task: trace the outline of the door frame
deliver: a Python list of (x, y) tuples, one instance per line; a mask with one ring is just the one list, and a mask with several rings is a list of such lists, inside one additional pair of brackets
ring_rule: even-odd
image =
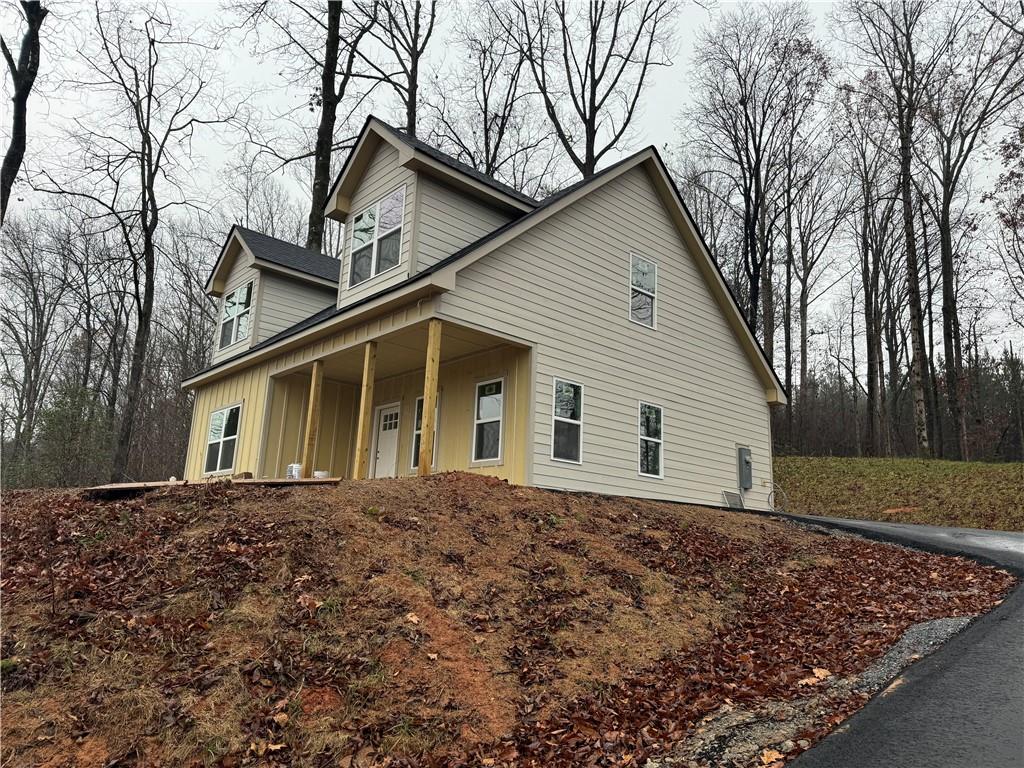
[(399, 418), (396, 440), (395, 465), (392, 477), (397, 477), (399, 470), (400, 441), (402, 424), (401, 407), (401, 401), (379, 405), (374, 408), (373, 423), (373, 435), (370, 447), (370, 451), (372, 460), (369, 469), (369, 478), (376, 478), (377, 464), (377, 448), (380, 429), (380, 416), (383, 411), (391, 409), (397, 409)]

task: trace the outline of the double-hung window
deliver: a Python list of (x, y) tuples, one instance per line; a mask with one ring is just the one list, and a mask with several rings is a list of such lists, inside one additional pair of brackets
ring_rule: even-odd
[(228, 472), (233, 469), (239, 430), (239, 425), (241, 405), (235, 405), (212, 412), (210, 417), (205, 464), (204, 473)]
[(404, 210), (404, 186), (395, 190), (353, 218), (349, 286), (354, 286), (399, 264)]
[[(421, 445), (424, 397), (417, 397), (415, 407), (415, 416), (412, 446), (411, 469), (417, 469), (419, 462), (419, 456)], [(435, 448), (433, 458), (433, 466), (436, 467), (437, 461), (437, 439), (439, 419), (439, 402), (435, 410), (434, 431), (434, 440)]]
[(657, 264), (649, 259), (633, 254), (631, 258), (630, 297), (630, 319), (634, 322), (651, 328), (655, 327), (656, 316)]
[(473, 449), (473, 461), (481, 461), (500, 460), (503, 416), (503, 379), (477, 383), (475, 399)]
[(236, 289), (225, 296), (224, 300), (220, 332), (219, 348), (224, 348), (230, 345), (248, 338), (250, 329), (250, 315), (253, 287), (253, 282), (251, 281), (245, 285)]
[(552, 447), (552, 459), (575, 463), (582, 463), (583, 385), (555, 378), (554, 383), (553, 402)]
[(657, 477), (663, 477), (663, 409), (659, 406), (647, 403), (639, 402), (639, 473), (644, 476)]

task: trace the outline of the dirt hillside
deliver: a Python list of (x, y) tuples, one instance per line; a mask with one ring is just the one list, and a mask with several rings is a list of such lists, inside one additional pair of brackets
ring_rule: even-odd
[[(88, 502), (69, 492), (9, 492), (4, 495), (2, 538), (2, 757), (4, 766), (213, 765), (639, 765), (677, 741), (723, 702), (803, 697), (822, 676), (856, 673), (884, 651), (912, 623), (941, 616), (971, 615), (988, 609), (1014, 581), (1008, 574), (968, 562), (807, 531), (763, 518), (685, 506), (515, 488), (485, 477), (455, 473), (420, 479), (350, 482), (338, 486), (273, 489), (220, 485), (174, 489), (124, 501)], [(862, 701), (843, 701), (804, 735), (812, 742)]]

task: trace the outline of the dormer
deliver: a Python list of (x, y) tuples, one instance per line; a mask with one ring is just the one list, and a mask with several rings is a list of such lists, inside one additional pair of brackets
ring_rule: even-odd
[(339, 261), (312, 250), (235, 225), (231, 230), (206, 284), (207, 295), (217, 298), (217, 320), (212, 346), (211, 362), (216, 363), (244, 352), (286, 328), (335, 303), (338, 291)]
[(536, 208), (536, 201), (371, 116), (367, 121), (330, 192), (325, 212), (328, 217), (346, 224), (337, 301), (339, 307), (347, 306), (406, 280), (480, 238)]

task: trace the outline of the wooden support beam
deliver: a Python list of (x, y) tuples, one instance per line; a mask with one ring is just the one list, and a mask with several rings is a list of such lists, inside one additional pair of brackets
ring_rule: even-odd
[(322, 385), (323, 377), (323, 360), (315, 360), (312, 367), (309, 397), (306, 411), (305, 434), (303, 446), (301, 465), (301, 478), (311, 478), (314, 467), (320, 422)]
[(364, 356), (359, 411), (356, 429), (356, 441), (352, 475), (353, 479), (365, 479), (368, 474), (373, 408), (375, 368), (377, 344), (374, 340), (364, 344)]
[(418, 476), (429, 475), (432, 471), (434, 459), (437, 405), (438, 399), (438, 383), (442, 321), (436, 318), (429, 320), (424, 383), (420, 446), (417, 471)]

